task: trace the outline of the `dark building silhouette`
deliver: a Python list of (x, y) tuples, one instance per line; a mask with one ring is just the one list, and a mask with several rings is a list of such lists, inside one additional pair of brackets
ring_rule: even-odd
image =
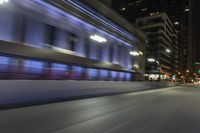
[(189, 46), (190, 44), (189, 51), (189, 62), (188, 66), (191, 71), (194, 72), (198, 72), (199, 68), (200, 56), (200, 37), (199, 33), (200, 29), (200, 1), (198, 0), (190, 0), (190, 5), (189, 22)]
[(166, 13), (167, 14), (174, 25), (175, 30), (179, 31), (178, 32), (179, 51), (178, 52), (179, 60), (178, 67), (179, 71), (184, 72), (188, 67), (188, 14), (190, 9), (189, 8), (188, 0), (138, 0), (116, 0), (114, 1), (113, 2), (113, 8), (120, 14), (130, 21), (134, 23), (137, 18), (145, 17), (146, 16), (150, 16), (154, 14)]
[[(130, 52), (144, 52), (144, 46), (146, 38), (145, 34), (136, 27), (126, 21), (112, 10), (99, 1), (84, 0), (85, 4), (80, 1), (36, 0), (38, 1), (24, 0), (19, 1), (14, 0), (0, 6), (0, 79), (55, 79), (90, 80), (114, 80), (129, 81), (136, 77), (136, 76), (142, 79), (144, 74), (144, 55), (142, 54), (138, 55), (138, 57), (131, 55)], [(137, 65), (137, 68), (133, 67), (133, 64)], [(108, 19), (108, 14), (111, 17)]]

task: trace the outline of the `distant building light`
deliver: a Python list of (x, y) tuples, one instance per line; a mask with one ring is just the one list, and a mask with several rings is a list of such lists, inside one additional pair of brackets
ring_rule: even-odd
[(139, 69), (139, 65), (138, 64), (134, 64), (133, 67), (137, 69)]
[(148, 9), (147, 8), (143, 8), (143, 9), (140, 10), (142, 11), (147, 11)]
[(121, 11), (125, 11), (127, 9), (124, 7), (119, 10)]
[(138, 52), (140, 53), (138, 54), (143, 55), (143, 52), (141, 51)]
[(159, 65), (161, 63), (158, 61), (155, 62)]
[(191, 10), (189, 8), (185, 8), (185, 12), (189, 12)]
[(140, 56), (140, 53), (136, 51), (130, 51), (130, 55), (136, 56)]
[(91, 35), (90, 38), (91, 39), (100, 43), (106, 43), (108, 41), (106, 39), (100, 36), (95, 34), (96, 35)]
[(157, 61), (153, 58), (148, 58), (147, 61), (150, 62), (155, 62)]
[(152, 16), (160, 14), (160, 12), (154, 12), (150, 13), (150, 16)]
[(0, 4), (3, 4), (9, 2), (9, 0), (0, 0)]
[(167, 54), (168, 53), (171, 53), (171, 50), (170, 49), (166, 49)]
[(179, 25), (179, 22), (174, 22), (175, 25)]

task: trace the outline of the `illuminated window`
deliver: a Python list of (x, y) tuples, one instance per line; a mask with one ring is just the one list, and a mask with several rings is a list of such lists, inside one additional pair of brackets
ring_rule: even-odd
[(90, 80), (94, 80), (97, 79), (98, 75), (98, 70), (97, 69), (93, 69), (89, 68), (88, 71), (88, 76)]
[(120, 72), (119, 75), (120, 80), (124, 80), (126, 75), (124, 72)]
[(101, 78), (102, 79), (106, 80), (107, 79), (109, 74), (108, 75), (108, 70), (100, 70), (100, 74)]
[(25, 60), (24, 63), (24, 68), (25, 66), (24, 70), (26, 73), (41, 74), (42, 74), (44, 69), (44, 64), (45, 66), (44, 62), (38, 61), (29, 60)]
[(118, 76), (118, 72), (112, 71), (111, 72), (111, 77), (113, 80), (117, 80)]
[(8, 68), (9, 63), (10, 65), (10, 58), (8, 57), (0, 56), (0, 71), (6, 71)]

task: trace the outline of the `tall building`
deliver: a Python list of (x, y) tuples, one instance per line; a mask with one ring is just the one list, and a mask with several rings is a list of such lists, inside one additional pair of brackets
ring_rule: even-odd
[(136, 24), (147, 34), (148, 42), (149, 42), (147, 46), (146, 47), (146, 57), (147, 61), (146, 64), (146, 72), (147, 78), (151, 79), (155, 79), (154, 78), (158, 80), (159, 78), (164, 79), (171, 76), (171, 74), (176, 73), (178, 73), (178, 63), (179, 59), (178, 52), (178, 32), (175, 30), (172, 22), (167, 15), (168, 14), (162, 13), (156, 13), (149, 16), (148, 16), (136, 19)]
[(188, 66), (191, 72), (200, 72), (199, 69), (200, 71), (199, 61), (200, 63), (200, 39), (199, 35), (200, 27), (200, 20), (199, 16), (200, 8), (200, 1), (196, 0), (190, 0), (190, 5), (189, 20), (189, 46), (190, 44), (189, 51), (190, 55), (189, 58), (189, 64)]
[(188, 69), (188, 17), (189, 7), (188, 0), (139, 0), (116, 0), (114, 1), (113, 2), (113, 7), (116, 11), (127, 19), (132, 22), (135, 22), (135, 19), (147, 16), (151, 14), (158, 13), (166, 13), (169, 17), (172, 22), (175, 26), (173, 27), (177, 30), (178, 34), (178, 40), (180, 49), (179, 52), (179, 58), (181, 63), (179, 63), (179, 71), (183, 72)]
[(122, 15), (129, 20), (129, 21), (134, 22), (136, 18), (138, 18), (146, 16), (150, 14), (151, 13), (158, 12), (160, 13), (165, 12), (169, 17), (173, 23), (176, 22), (183, 23), (183, 22), (185, 15), (183, 15), (185, 8), (188, 7), (188, 3), (187, 0), (147, 0), (115, 0), (117, 1), (113, 1), (113, 8)]
[[(0, 78), (15, 79), (62, 79), (85, 80), (123, 80), (130, 81), (134, 77), (143, 77), (144, 67), (143, 61), (144, 57), (144, 45), (146, 37), (138, 28), (133, 26), (100, 2), (96, 2), (97, 4), (90, 7), (84, 3), (77, 1), (37, 0), (38, 1), (26, 0), (14, 0), (0, 5)], [(105, 17), (108, 14), (112, 14), (110, 20)], [(98, 6), (104, 9), (104, 13), (99, 11)], [(92, 1), (85, 1), (88, 5)]]

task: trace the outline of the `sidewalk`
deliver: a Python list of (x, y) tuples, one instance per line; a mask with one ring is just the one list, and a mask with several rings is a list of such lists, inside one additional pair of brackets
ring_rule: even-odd
[(53, 80), (0, 80), (1, 87), (0, 88), (0, 108), (13, 107), (40, 104), (69, 100), (73, 100), (75, 99), (92, 97), (109, 95), (139, 91), (154, 89), (163, 88), (177, 85), (177, 83), (167, 82), (127, 82), (105, 81), (75, 81)]

